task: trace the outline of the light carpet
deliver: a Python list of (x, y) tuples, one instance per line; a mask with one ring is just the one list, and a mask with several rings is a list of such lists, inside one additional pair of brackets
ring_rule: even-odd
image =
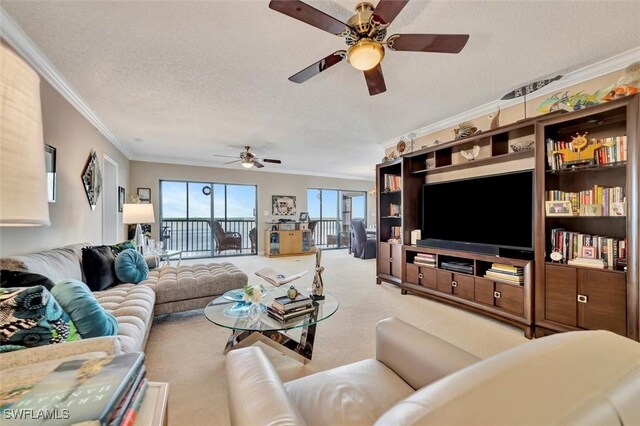
[[(318, 325), (312, 362), (305, 365), (265, 345), (258, 343), (265, 351), (283, 380), (287, 381), (313, 373), (375, 356), (375, 324), (382, 319), (395, 316), (478, 356), (484, 358), (528, 341), (520, 330), (485, 317), (413, 295), (401, 295), (398, 287), (389, 284), (375, 285), (375, 259), (367, 260), (355, 259), (344, 250), (323, 251), (324, 280), (325, 290), (337, 298), (341, 306), (335, 314)], [(203, 309), (156, 318), (146, 347), (148, 376), (150, 380), (170, 383), (169, 398), (169, 425), (229, 425), (229, 417), (225, 356), (222, 352), (230, 332), (209, 322), (203, 315)], [(307, 274), (294, 283), (299, 290), (311, 288), (315, 256), (279, 258), (267, 258), (263, 256), (239, 256), (234, 258), (190, 260), (182, 263), (207, 263), (211, 261), (230, 261), (247, 273), (252, 284), (264, 282), (254, 272), (266, 266), (290, 274), (308, 270)]]

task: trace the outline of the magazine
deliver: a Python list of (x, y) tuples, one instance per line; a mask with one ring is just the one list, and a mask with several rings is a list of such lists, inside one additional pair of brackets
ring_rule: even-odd
[(256, 275), (264, 279), (271, 284), (275, 286), (280, 286), (282, 285), (298, 279), (304, 275), (308, 271), (304, 271), (296, 274), (286, 276), (286, 275), (279, 273), (275, 270), (271, 268), (267, 267), (255, 272)]

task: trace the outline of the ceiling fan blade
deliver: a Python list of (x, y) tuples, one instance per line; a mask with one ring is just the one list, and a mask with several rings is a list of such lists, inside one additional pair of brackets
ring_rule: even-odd
[(255, 160), (254, 159), (253, 164), (256, 168), (262, 168), (265, 166), (259, 162)]
[(272, 0), (269, 4), (269, 8), (328, 32), (340, 36), (348, 26), (344, 23), (333, 17), (306, 4), (301, 1), (295, 0)]
[(243, 161), (239, 159), (240, 160), (236, 160), (224, 163), (222, 164), (231, 164)]
[(346, 52), (342, 50), (334, 52), (330, 55), (311, 65), (299, 72), (288, 78), (291, 82), (301, 83), (313, 77), (321, 72), (342, 61), (346, 56)]
[(370, 70), (364, 72), (365, 77), (369, 91), (371, 96), (376, 95), (382, 93), (386, 91), (386, 86), (384, 78), (380, 64)]
[(273, 159), (265, 159), (267, 158), (263, 159), (260, 161), (267, 163), (281, 164), (282, 163), (281, 160)]
[(387, 40), (387, 45), (391, 50), (402, 51), (412, 51), (442, 53), (459, 53), (465, 46), (469, 38), (469, 34), (397, 34), (390, 36)]
[(380, 0), (373, 12), (373, 18), (375, 21), (385, 25), (391, 24), (391, 23), (405, 6), (409, 0)]
[(227, 155), (213, 154), (214, 157), (224, 157), (231, 158), (235, 158), (239, 157), (237, 155), (231, 156), (232, 155)]

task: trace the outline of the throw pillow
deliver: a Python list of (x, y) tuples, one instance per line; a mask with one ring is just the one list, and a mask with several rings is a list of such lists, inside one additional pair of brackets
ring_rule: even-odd
[(56, 301), (49, 291), (43, 286), (21, 288), (0, 288), (0, 352), (5, 352), (13, 350), (59, 343), (81, 339), (73, 322)]
[(123, 251), (127, 249), (135, 249), (136, 247), (132, 240), (128, 240), (123, 242), (115, 244), (110, 246), (110, 248), (114, 256), (116, 257)]
[(117, 282), (114, 265), (115, 259), (109, 246), (104, 245), (102, 246), (86, 247), (82, 249), (82, 265), (85, 278), (87, 284), (92, 291), (100, 291), (105, 289)]
[(88, 338), (106, 336), (112, 336), (117, 334), (118, 326), (116, 319), (113, 315), (107, 312), (98, 302), (87, 285), (80, 281), (70, 279), (57, 283), (51, 292), (64, 311), (68, 313), (75, 325), (79, 334), (84, 338)]
[(29, 287), (40, 285), (44, 286), (48, 291), (55, 285), (50, 279), (42, 275), (33, 273), (19, 271), (5, 270), (0, 270), (0, 287), (6, 288)]
[(115, 269), (117, 277), (123, 282), (132, 283), (138, 283), (146, 279), (149, 274), (149, 268), (144, 258), (140, 253), (133, 249), (127, 249), (120, 253), (115, 262)]

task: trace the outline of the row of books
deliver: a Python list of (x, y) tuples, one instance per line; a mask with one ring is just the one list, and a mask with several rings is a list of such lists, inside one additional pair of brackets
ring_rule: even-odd
[[(627, 140), (626, 136), (618, 136), (601, 139), (590, 139), (588, 144), (601, 144), (602, 146), (595, 150), (593, 160), (598, 165), (619, 162), (627, 160)], [(566, 149), (575, 151), (571, 142), (558, 141), (548, 138), (547, 141), (547, 162), (551, 170), (558, 170), (562, 168), (564, 160), (562, 155), (555, 155), (554, 152)]]
[(401, 232), (402, 234), (401, 227), (399, 226), (394, 226), (390, 227), (390, 239), (394, 239), (399, 240), (401, 239)]
[(385, 174), (384, 177), (384, 191), (400, 191), (402, 188), (402, 184), (401, 177), (397, 175)]
[(624, 211), (620, 211), (614, 203), (623, 203), (619, 205), (624, 206), (626, 200), (624, 187), (604, 187), (599, 185), (595, 185), (590, 189), (577, 192), (565, 192), (557, 190), (546, 191), (546, 201), (570, 201), (574, 212), (580, 212), (583, 205), (601, 205), (600, 215), (605, 216), (619, 216), (624, 215)]
[(414, 264), (421, 266), (436, 268), (437, 266), (436, 254), (421, 253), (417, 253), (414, 258)]
[(143, 364), (144, 354), (140, 352), (126, 353), (99, 358), (81, 359), (63, 362), (55, 369), (8, 407), (2, 407), (14, 411), (27, 409), (34, 413), (47, 413), (48, 417), (46, 424), (58, 425), (69, 424), (122, 426), (133, 425), (148, 387), (145, 368)]
[(389, 206), (389, 216), (399, 216), (401, 211), (401, 207), (399, 204), (395, 204), (391, 203)]
[(282, 322), (285, 322), (295, 318), (309, 314), (314, 312), (316, 308), (313, 304), (313, 302), (310, 297), (299, 293), (294, 300), (287, 296), (283, 296), (275, 298), (271, 305), (266, 309), (269, 316)]
[(568, 261), (574, 259), (601, 259), (606, 265), (611, 266), (615, 265), (616, 260), (621, 258), (626, 259), (626, 249), (627, 245), (626, 240), (611, 238), (604, 236), (598, 236), (567, 231), (562, 228), (556, 228), (551, 231), (551, 248), (561, 253), (564, 260)]
[(496, 280), (504, 281), (515, 284), (523, 285), (524, 281), (524, 268), (516, 266), (506, 264), (496, 263), (492, 263), (491, 268), (486, 271), (484, 276), (489, 279)]

